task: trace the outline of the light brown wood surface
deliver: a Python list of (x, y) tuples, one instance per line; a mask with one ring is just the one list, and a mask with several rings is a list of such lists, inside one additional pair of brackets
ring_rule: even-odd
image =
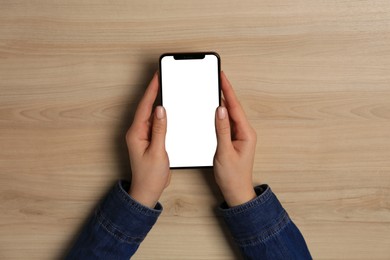
[[(302, 232), (315, 259), (390, 259), (390, 0), (351, 1), (330, 0), (200, 1), (114, 1), (0, 0), (0, 259), (61, 259), (94, 207), (119, 178), (128, 178), (130, 174), (124, 135), (131, 122), (135, 107), (156, 68), (159, 55), (165, 52), (215, 50), (221, 55), (223, 69), (229, 77), (258, 135), (254, 174), (254, 183), (269, 183)], [(195, 170), (175, 170), (171, 183), (161, 198), (165, 210), (133, 259), (237, 259), (238, 254), (220, 217), (216, 216), (215, 209), (221, 199), (211, 171)]]

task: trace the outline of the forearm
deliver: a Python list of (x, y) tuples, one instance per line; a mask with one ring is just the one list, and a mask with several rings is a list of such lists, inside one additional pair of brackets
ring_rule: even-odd
[(162, 210), (162, 206), (158, 203), (154, 209), (149, 208), (139, 203), (130, 197), (127, 192), (129, 186), (128, 182), (121, 181), (117, 183), (100, 205), (97, 208), (93, 215), (84, 227), (81, 233), (69, 253), (66, 259), (129, 259), (136, 251), (141, 243), (156, 221)]
[(300, 232), (281, 205), (271, 190), (267, 185), (262, 185), (255, 188), (257, 194), (256, 198), (246, 203), (230, 209), (226, 204), (222, 204), (220, 209), (237, 245), (239, 246), (243, 254), (246, 259), (312, 259), (304, 239)]

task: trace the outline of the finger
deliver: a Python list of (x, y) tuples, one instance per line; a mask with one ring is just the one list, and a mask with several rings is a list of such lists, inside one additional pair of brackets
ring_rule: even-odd
[(169, 185), (171, 181), (171, 176), (172, 176), (170, 172), (169, 171), (168, 179), (165, 186), (166, 189)]
[(153, 105), (158, 93), (158, 89), (159, 85), (158, 80), (158, 75), (159, 74), (155, 73), (144, 94), (137, 107), (137, 109), (134, 118), (134, 122), (132, 123), (143, 123), (148, 121), (150, 117), (152, 111)]
[(237, 98), (233, 89), (224, 72), (221, 72), (221, 87), (223, 94), (225, 98), (225, 102), (228, 108), (230, 116), (231, 116), (234, 121), (242, 121), (246, 120), (246, 116)]
[(164, 108), (161, 106), (157, 106), (154, 113), (152, 125), (151, 139), (150, 148), (151, 150), (160, 151), (165, 151), (165, 141), (167, 126), (166, 112)]
[(226, 102), (224, 98), (221, 99), (222, 106), (226, 107)]
[(232, 87), (225, 74), (221, 71), (221, 87), (225, 100), (226, 105), (229, 115), (231, 119), (235, 125), (236, 133), (235, 132), (236, 137), (240, 139), (244, 138), (248, 136), (250, 131), (250, 126), (244, 111), (237, 98)]
[(218, 147), (218, 149), (224, 149), (224, 150), (232, 148), (231, 132), (229, 118), (227, 109), (221, 106), (217, 108), (216, 113), (215, 119), (216, 131)]

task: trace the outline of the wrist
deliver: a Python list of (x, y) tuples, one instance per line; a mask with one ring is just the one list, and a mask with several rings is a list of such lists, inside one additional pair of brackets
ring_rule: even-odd
[(148, 194), (144, 192), (141, 192), (137, 190), (134, 190), (130, 188), (128, 192), (129, 195), (135, 200), (141, 204), (145, 206), (154, 209), (158, 201), (159, 197), (160, 196), (155, 196)]
[(241, 205), (252, 200), (257, 197), (257, 195), (253, 187), (249, 187), (245, 189), (239, 189), (233, 192), (234, 191), (227, 191), (223, 192), (223, 195), (226, 202), (229, 207), (233, 207)]

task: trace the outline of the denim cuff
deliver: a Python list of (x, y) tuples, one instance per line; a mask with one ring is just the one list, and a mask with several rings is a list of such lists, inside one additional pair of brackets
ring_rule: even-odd
[(135, 200), (127, 193), (130, 183), (122, 180), (117, 183), (109, 193), (95, 212), (97, 220), (104, 229), (116, 238), (125, 242), (138, 244), (142, 242), (145, 237), (157, 220), (163, 209), (161, 204), (157, 203), (154, 209), (146, 207)]
[(228, 226), (236, 243), (240, 246), (257, 245), (255, 244), (263, 243), (268, 239), (277, 234), (291, 221), (288, 215), (268, 185), (264, 184), (253, 188), (258, 196), (252, 200), (236, 207), (229, 208), (225, 202), (218, 208)]

